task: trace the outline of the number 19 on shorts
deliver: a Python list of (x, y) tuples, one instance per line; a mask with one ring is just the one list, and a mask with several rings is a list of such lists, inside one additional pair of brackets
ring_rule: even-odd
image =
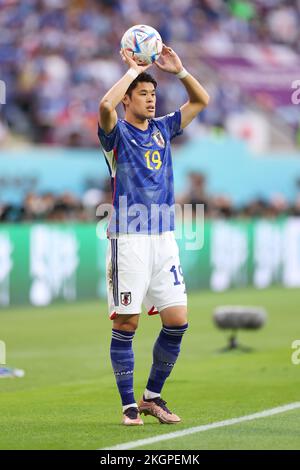
[(180, 264), (176, 270), (176, 265), (173, 265), (170, 270), (174, 277), (174, 286), (185, 284), (184, 281), (183, 273), (181, 265)]

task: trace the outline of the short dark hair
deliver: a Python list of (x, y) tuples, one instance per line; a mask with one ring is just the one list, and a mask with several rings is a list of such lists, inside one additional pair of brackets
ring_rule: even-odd
[(153, 84), (154, 85), (154, 89), (156, 89), (157, 85), (157, 83), (155, 79), (149, 74), (145, 72), (141, 72), (130, 85), (127, 90), (125, 94), (129, 95), (131, 98), (131, 94), (133, 90), (137, 87), (138, 83), (143, 82), (148, 82)]

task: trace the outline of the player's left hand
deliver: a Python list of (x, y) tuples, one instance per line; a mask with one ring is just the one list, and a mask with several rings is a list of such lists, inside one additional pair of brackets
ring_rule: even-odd
[(121, 49), (120, 52), (121, 57), (123, 61), (127, 64), (129, 68), (132, 68), (138, 72), (138, 74), (139, 74), (146, 71), (148, 68), (152, 66), (152, 63), (144, 66), (142, 66), (136, 63), (133, 59), (125, 49)]
[(163, 71), (176, 74), (182, 71), (183, 67), (181, 60), (172, 48), (168, 47), (164, 44), (163, 45), (162, 51), (160, 57), (160, 62), (156, 61), (154, 62), (157, 67)]

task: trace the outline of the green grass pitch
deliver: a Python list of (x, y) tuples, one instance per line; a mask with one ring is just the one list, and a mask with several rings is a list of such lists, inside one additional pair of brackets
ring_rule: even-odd
[[(21, 379), (0, 379), (0, 418), (1, 424), (0, 449), (97, 449), (249, 414), (300, 400), (300, 367), (291, 363), (291, 343), (300, 337), (300, 289), (273, 288), (261, 291), (246, 289), (217, 294), (210, 292), (191, 293), (189, 297), (189, 330), (184, 338), (181, 355), (163, 391), (169, 407), (182, 417), (182, 423), (175, 426), (161, 425), (153, 417), (144, 417), (145, 426), (128, 428), (121, 425), (121, 407), (110, 364), (109, 351), (111, 324), (107, 316), (105, 302), (80, 302), (73, 304), (58, 304), (45, 309), (20, 308), (0, 311), (0, 339), (6, 341), (8, 365), (25, 369), (26, 375)], [(142, 448), (150, 449), (300, 449), (300, 408), (283, 414), (166, 441)], [(267, 326), (256, 332), (241, 332), (239, 336), (241, 343), (253, 347), (253, 353), (244, 353), (237, 351), (221, 354), (216, 351), (226, 344), (224, 332), (216, 329), (212, 322), (212, 310), (216, 305), (231, 304), (263, 305), (269, 313)], [(134, 342), (136, 363), (135, 372), (136, 400), (140, 398), (146, 383), (151, 364), (152, 347), (160, 328), (160, 317), (149, 317), (143, 314)]]

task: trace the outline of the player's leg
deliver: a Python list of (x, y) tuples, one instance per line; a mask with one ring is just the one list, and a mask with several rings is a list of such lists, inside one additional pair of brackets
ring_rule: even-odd
[(187, 318), (187, 308), (184, 306), (171, 306), (161, 311), (160, 315), (162, 322), (162, 328), (156, 341), (153, 350), (153, 362), (149, 377), (143, 397), (139, 404), (140, 413), (149, 414), (156, 417), (163, 423), (170, 424), (174, 424), (182, 420), (167, 408), (166, 403), (161, 397), (161, 392), (166, 381), (170, 375), (179, 356), (181, 346), (182, 338), (188, 327)]
[(133, 389), (134, 357), (133, 348), (133, 341), (139, 318), (141, 311), (142, 299), (146, 281), (143, 275), (144, 265), (136, 262), (132, 252), (134, 242), (130, 243), (126, 237), (113, 240), (110, 240), (107, 256), (107, 287), (110, 317), (113, 321), (112, 336), (110, 352), (112, 366), (122, 403), (123, 411), (123, 423), (127, 425), (138, 425), (143, 423), (139, 416)]
[(180, 327), (186, 324), (187, 324), (188, 320), (187, 315), (187, 306), (185, 305), (173, 305), (175, 306), (167, 307), (160, 311), (160, 315), (162, 322), (162, 324), (166, 326), (167, 327)]
[(135, 332), (138, 327), (139, 319), (140, 314), (130, 314), (132, 315), (124, 314), (120, 315), (117, 314), (113, 319), (113, 328), (115, 329), (132, 332)]
[[(166, 236), (164, 240), (169, 242), (168, 244), (162, 243), (163, 250), (160, 249), (162, 265), (156, 276), (153, 278), (148, 296), (152, 299), (153, 303), (159, 311), (162, 323), (162, 328), (156, 341), (153, 350), (153, 362), (148, 381), (143, 398), (139, 404), (140, 413), (150, 414), (158, 418), (161, 422), (170, 424), (179, 422), (180, 418), (174, 414), (166, 407), (166, 403), (160, 396), (163, 387), (167, 379), (171, 373), (178, 358), (180, 351), (183, 336), (188, 327), (187, 314), (187, 303), (183, 278), (179, 283), (179, 276), (175, 275), (176, 267), (180, 266), (177, 244), (171, 237)], [(163, 257), (162, 252), (165, 252), (165, 260)]]
[(128, 425), (141, 425), (143, 423), (139, 416), (137, 404), (134, 395), (133, 384), (134, 362), (133, 341), (136, 330), (138, 326), (139, 316), (137, 313), (132, 315), (118, 315), (113, 319), (112, 337), (110, 351), (111, 361), (114, 372), (117, 385), (122, 402), (123, 414), (123, 424)]
[(173, 306), (165, 309), (160, 312), (162, 327), (153, 349), (153, 363), (144, 395), (146, 399), (154, 398), (159, 396), (167, 379), (171, 373), (180, 353), (180, 349), (183, 336), (188, 327), (187, 316), (187, 310), (186, 306)]

